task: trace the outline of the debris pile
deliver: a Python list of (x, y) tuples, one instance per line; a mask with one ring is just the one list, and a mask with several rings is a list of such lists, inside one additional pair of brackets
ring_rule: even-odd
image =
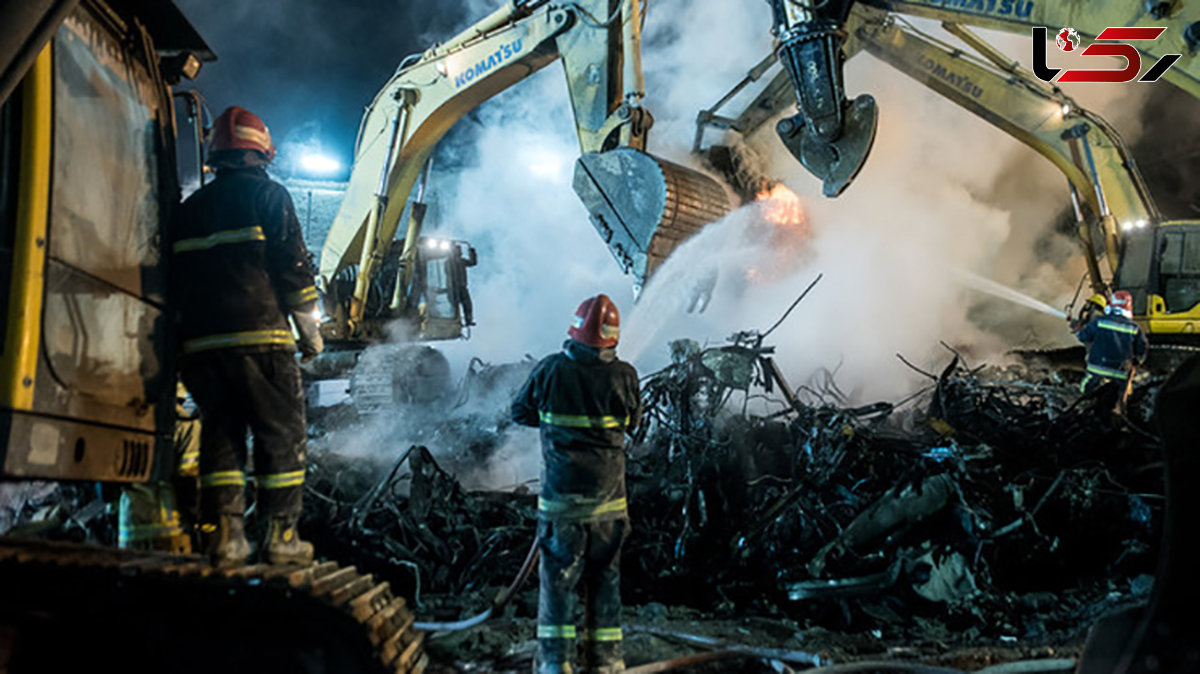
[[(642, 381), (647, 420), (632, 446), (628, 480), (634, 531), (623, 554), (624, 593), (631, 604), (686, 605), (717, 616), (775, 616), (844, 631), (1005, 640), (1050, 640), (1078, 634), (1113, 603), (1148, 593), (1161, 524), (1161, 451), (1144, 415), (1157, 380), (1136, 386), (1124, 416), (1113, 415), (1111, 398), (1081, 397), (1074, 383), (1052, 374), (1034, 376), (1017, 368), (968, 367), (957, 353), (920, 393), (902, 402), (851, 406), (830, 372), (797, 389), (787, 384), (761, 334), (748, 331), (713, 349), (683, 339), (672, 344), (673, 364)], [(506, 586), (517, 573), (533, 535), (536, 499), (530, 491), (469, 493), (422, 447), (413, 447), (384, 470), (329, 455), (315, 456), (309, 485), (307, 528), (326, 552), (392, 579), (439, 619), (455, 619), (486, 606), (492, 588)]]

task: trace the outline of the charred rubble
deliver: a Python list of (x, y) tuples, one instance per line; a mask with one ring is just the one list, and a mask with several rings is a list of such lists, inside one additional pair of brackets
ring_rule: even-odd
[[(671, 344), (672, 364), (642, 381), (647, 421), (634, 443), (627, 473), (634, 530), (623, 555), (623, 587), (628, 604), (685, 606), (710, 616), (765, 615), (831, 630), (895, 635), (915, 641), (1061, 643), (1079, 639), (1096, 617), (1149, 592), (1162, 523), (1162, 456), (1147, 415), (1159, 380), (1145, 377), (1135, 386), (1124, 414), (1114, 416), (1111, 397), (1082, 397), (1071, 373), (972, 365), (948, 348), (944, 369), (928, 376), (928, 385), (905, 401), (852, 407), (829, 372), (795, 389), (784, 379), (761, 335), (749, 331), (711, 349), (685, 339)], [(461, 434), (430, 434), (428, 446), (399, 447), (390, 465), (375, 465), (329, 452), (314, 455), (310, 471), (305, 529), (327, 555), (355, 563), (390, 580), (436, 619), (454, 620), (479, 610), (516, 576), (533, 539), (537, 490), (470, 492), (433, 458), (451, 454), (456, 447), (435, 447), (436, 440), (463, 442)], [(504, 435), (503, 409), (472, 442), (471, 454), (479, 459)], [(537, 583), (529, 583), (515, 610), (532, 616)]]
[[(1021, 365), (973, 365), (948, 347), (944, 366), (906, 400), (855, 406), (837, 386), (835, 372), (823, 372), (798, 387), (786, 382), (761, 334), (744, 331), (716, 348), (681, 339), (671, 344), (672, 363), (642, 379), (646, 421), (631, 448), (627, 482), (634, 530), (623, 555), (623, 592), (638, 631), (756, 619), (792, 626), (794, 635), (818, 630), (823, 644), (839, 643), (832, 635), (872, 635), (870, 644), (843, 645), (840, 655), (926, 645), (929, 652), (976, 645), (1079, 649), (1087, 628), (1103, 615), (1144, 600), (1151, 589), (1163, 523), (1163, 450), (1148, 418), (1162, 377), (1140, 376), (1122, 415), (1113, 414), (1112, 396), (1084, 397), (1078, 391), (1079, 373)], [(428, 620), (453, 621), (482, 611), (517, 577), (534, 541), (536, 484), (496, 491), (472, 490), (456, 477), (495, 458), (507, 435), (505, 403), (532, 363), (491, 367), (475, 362), (451, 407), (462, 413), (426, 423), (416, 442), (398, 446), (381, 462), (318, 440), (310, 458), (304, 530), (323, 554), (387, 580)], [(0, 493), (0, 525), (12, 534), (115, 543), (113, 500), (86, 484), (38, 484)], [(529, 620), (536, 614), (536, 582), (528, 582), (504, 613)], [(493, 629), (483, 652), (506, 649), (528, 636), (511, 624)], [(321, 441), (322, 426), (355, 423), (352, 410), (316, 415), (313, 430)]]

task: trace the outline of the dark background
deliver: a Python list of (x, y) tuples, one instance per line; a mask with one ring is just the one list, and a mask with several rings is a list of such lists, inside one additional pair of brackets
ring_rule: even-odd
[(467, 9), (468, 0), (213, 0), (175, 0), (219, 58), (205, 66), (193, 85), (203, 94), (214, 117), (229, 105), (240, 105), (263, 117), (281, 150), (289, 143), (317, 144), (344, 165), (343, 177), (348, 174), (355, 136), (364, 109), (404, 57), (445, 40), (486, 13)]
[[(299, 144), (328, 153), (342, 163), (342, 172), (329, 178), (347, 178), (358, 126), (364, 110), (404, 57), (445, 40), (489, 13), (501, 0), (228, 0), (175, 0), (219, 58), (206, 65), (194, 84), (204, 95), (214, 116), (229, 105), (241, 105), (262, 116), (282, 154), (275, 168), (287, 172), (289, 144)], [(1157, 86), (1142, 113), (1144, 131), (1131, 148), (1164, 215), (1169, 218), (1200, 218), (1200, 115), (1194, 114), (1196, 99), (1172, 86)], [(469, 139), (469, 129), (455, 128), (448, 142), (462, 144)]]

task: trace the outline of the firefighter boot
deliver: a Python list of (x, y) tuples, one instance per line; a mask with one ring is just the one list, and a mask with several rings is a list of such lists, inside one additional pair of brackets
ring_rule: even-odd
[(314, 549), (311, 543), (300, 540), (294, 519), (283, 517), (272, 517), (269, 522), (265, 547), (265, 561), (271, 564), (300, 564), (312, 562), (314, 554)]
[(246, 561), (250, 553), (250, 546), (245, 536), (242, 517), (234, 515), (219, 515), (216, 531), (211, 534), (208, 542), (207, 553), (214, 565), (224, 568), (243, 565)]

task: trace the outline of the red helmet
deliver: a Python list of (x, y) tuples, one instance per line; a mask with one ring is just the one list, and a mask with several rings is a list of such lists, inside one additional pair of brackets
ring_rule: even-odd
[(608, 296), (601, 294), (583, 301), (576, 310), (574, 319), (568, 333), (571, 338), (586, 345), (598, 348), (614, 347), (618, 344), (620, 322), (618, 309)]
[(269, 161), (274, 158), (276, 150), (266, 125), (258, 116), (241, 107), (234, 106), (226, 109), (214, 122), (210, 150), (214, 152), (232, 150), (253, 150), (259, 152)]
[(1133, 301), (1132, 296), (1128, 291), (1118, 290), (1112, 293), (1109, 304), (1112, 310), (1118, 311), (1123, 315), (1127, 317), (1132, 317)]

